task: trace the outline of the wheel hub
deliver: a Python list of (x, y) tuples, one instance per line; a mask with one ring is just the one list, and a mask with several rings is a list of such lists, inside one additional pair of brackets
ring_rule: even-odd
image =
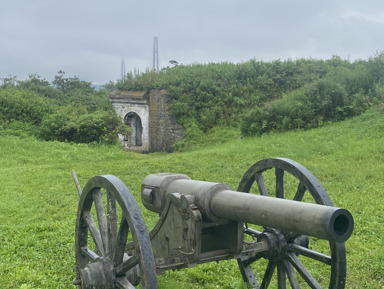
[(269, 248), (269, 249), (264, 256), (264, 258), (271, 260), (282, 260), (286, 256), (287, 248), (287, 243), (284, 235), (281, 231), (274, 229), (266, 229), (258, 238), (258, 242), (266, 240), (268, 242)]
[(258, 241), (265, 240), (267, 241), (269, 246), (269, 250), (265, 253), (264, 258), (271, 260), (280, 261), (285, 259), (287, 255), (288, 249), (288, 245), (292, 243), (308, 248), (309, 240), (308, 236), (302, 235), (298, 235), (294, 236), (285, 234), (280, 230), (268, 228), (258, 237)]
[(81, 289), (114, 289), (116, 285), (116, 276), (112, 261), (108, 258), (101, 258), (97, 261), (93, 263), (87, 264), (84, 268), (79, 270), (80, 280), (81, 281), (80, 286)]

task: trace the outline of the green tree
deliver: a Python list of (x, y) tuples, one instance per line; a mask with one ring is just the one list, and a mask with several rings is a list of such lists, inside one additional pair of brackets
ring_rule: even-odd
[(18, 77), (14, 76), (9, 75), (9, 76), (4, 78), (0, 78), (1, 82), (2, 80), (1, 88), (6, 88), (15, 87), (17, 83), (17, 78)]
[(80, 78), (76, 76), (74, 77), (65, 77), (65, 73), (63, 70), (59, 70), (61, 71), (58, 71), (58, 75), (56, 75), (53, 82), (52, 83), (55, 87), (61, 90), (65, 93), (67, 93), (76, 90), (76, 89), (81, 90), (84, 92), (90, 92), (94, 91), (91, 82), (84, 81), (79, 79)]

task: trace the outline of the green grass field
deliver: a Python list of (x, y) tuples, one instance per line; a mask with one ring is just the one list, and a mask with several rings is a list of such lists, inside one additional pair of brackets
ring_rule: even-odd
[[(355, 218), (355, 231), (346, 244), (348, 268), (346, 288), (384, 288), (384, 115), (375, 109), (359, 117), (313, 130), (274, 134), (240, 140), (235, 133), (224, 143), (216, 134), (219, 144), (211, 142), (204, 146), (189, 151), (169, 154), (164, 153), (142, 154), (123, 152), (116, 146), (81, 145), (55, 142), (42, 142), (28, 137), (0, 136), (0, 288), (78, 288), (71, 284), (75, 276), (74, 236), (78, 196), (70, 174), (71, 169), (75, 169), (82, 186), (93, 176), (101, 174), (112, 174), (124, 181), (134, 194), (147, 222), (149, 231), (155, 224), (158, 216), (143, 209), (139, 196), (141, 182), (148, 174), (160, 172), (173, 172), (184, 173), (195, 179), (227, 183), (235, 189), (248, 168), (255, 162), (268, 157), (283, 157), (293, 159), (308, 168), (320, 181), (326, 189), (335, 205), (349, 209)], [(234, 260), (201, 265), (192, 269), (170, 272), (159, 277), (160, 288), (245, 288)]]

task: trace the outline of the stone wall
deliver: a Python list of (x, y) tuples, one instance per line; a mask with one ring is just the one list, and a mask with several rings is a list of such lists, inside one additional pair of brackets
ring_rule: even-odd
[(184, 128), (177, 122), (176, 118), (172, 115), (170, 107), (172, 101), (171, 99), (165, 90), (152, 90), (149, 94), (149, 113), (150, 117), (149, 122), (149, 130), (151, 147), (150, 151), (166, 151), (170, 152), (173, 151), (174, 143), (182, 139), (184, 134)]

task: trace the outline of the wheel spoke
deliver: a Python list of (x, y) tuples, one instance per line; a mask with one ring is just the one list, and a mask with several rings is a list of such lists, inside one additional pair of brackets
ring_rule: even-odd
[(82, 254), (87, 257), (88, 257), (89, 260), (94, 261), (95, 261), (101, 257), (93, 251), (91, 250), (87, 247), (83, 247), (82, 249), (81, 247)]
[(123, 275), (129, 270), (136, 266), (139, 262), (139, 258), (137, 254), (133, 255), (135, 256), (128, 257), (130, 258), (126, 261), (122, 263), (118, 266), (116, 268), (116, 272), (117, 276), (119, 276)]
[(247, 266), (260, 259), (264, 254), (264, 252), (259, 252), (261, 253), (257, 253), (255, 256), (248, 258), (247, 258), (243, 260), (242, 261), (245, 267), (246, 266)]
[(255, 175), (255, 179), (257, 183), (260, 194), (265, 196), (269, 196), (269, 195), (266, 188), (263, 177), (262, 173), (256, 173)]
[(117, 277), (116, 283), (116, 287), (120, 289), (136, 289), (127, 279), (126, 277), (119, 277), (118, 279)]
[(275, 169), (276, 181), (276, 197), (279, 198), (284, 198), (284, 170), (279, 168), (277, 168)]
[(338, 287), (343, 288), (346, 278), (346, 256), (345, 247), (344, 243), (330, 242), (332, 255), (331, 274), (331, 282), (332, 284), (336, 284)]
[(277, 268), (278, 284), (278, 288), (281, 289), (286, 289), (286, 271), (285, 267), (284, 262), (280, 262), (277, 264)]
[(286, 270), (289, 281), (291, 285), (292, 289), (300, 289), (300, 287), (298, 279), (293, 266), (291, 263), (286, 260), (283, 262), (285, 262)]
[(238, 264), (244, 281), (250, 285), (252, 289), (253, 288), (260, 288), (258, 283), (256, 279), (252, 270), (251, 266), (247, 265), (244, 265), (244, 261), (243, 263), (242, 260), (238, 259)]
[(304, 279), (309, 286), (313, 289), (322, 289), (322, 288), (316, 280), (309, 272), (307, 269), (301, 262), (294, 253), (293, 254), (292, 252), (287, 255), (289, 261), (295, 268)]
[(331, 257), (325, 254), (317, 252), (302, 246), (295, 244), (289, 244), (288, 246), (288, 250), (293, 252), (298, 255), (300, 255), (299, 254), (307, 257), (324, 263), (328, 265), (331, 265), (332, 261)]
[(107, 192), (107, 202), (108, 218), (107, 220), (109, 244), (109, 251), (111, 256), (114, 256), (116, 252), (116, 247), (115, 247), (117, 236), (117, 221), (116, 202), (115, 197), (109, 192)]
[(95, 205), (96, 212), (97, 214), (100, 233), (103, 244), (104, 250), (107, 256), (108, 254), (109, 256), (109, 250), (107, 230), (107, 221), (104, 208), (102, 196), (100, 189), (93, 191), (93, 197)]
[(276, 265), (276, 263), (272, 261), (269, 261), (268, 265), (263, 278), (261, 286), (261, 289), (265, 289), (268, 288), (270, 282), (272, 278)]
[(105, 251), (104, 251), (102, 239), (97, 227), (94, 221), (92, 216), (89, 211), (84, 211), (83, 214), (83, 218), (87, 224), (89, 230), (96, 246), (96, 247), (103, 257), (105, 255)]
[(129, 226), (125, 217), (123, 215), (122, 220), (119, 229), (119, 231), (116, 239), (115, 246), (114, 256), (113, 258), (115, 266), (119, 265), (123, 262), (123, 258), (126, 245), (129, 231)]
[(307, 189), (301, 181), (298, 186), (297, 191), (293, 199), (293, 200), (298, 201), (302, 201), (304, 194), (305, 193)]

